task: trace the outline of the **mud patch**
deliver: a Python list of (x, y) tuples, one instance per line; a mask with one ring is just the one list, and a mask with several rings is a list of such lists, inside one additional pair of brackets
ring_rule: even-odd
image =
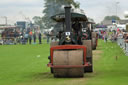
[(68, 85), (80, 85), (78, 84), (82, 85), (85, 85), (86, 84), (87, 78), (76, 78), (72, 79), (69, 83), (68, 81)]
[(102, 53), (104, 53), (100, 50), (94, 50), (93, 53), (93, 59), (94, 61), (99, 59), (100, 58)]

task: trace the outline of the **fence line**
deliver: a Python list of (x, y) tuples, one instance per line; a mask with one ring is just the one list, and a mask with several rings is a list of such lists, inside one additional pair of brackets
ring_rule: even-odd
[(117, 43), (120, 47), (121, 48), (122, 48), (127, 57), (128, 55), (128, 43), (126, 43), (124, 38), (117, 37)]

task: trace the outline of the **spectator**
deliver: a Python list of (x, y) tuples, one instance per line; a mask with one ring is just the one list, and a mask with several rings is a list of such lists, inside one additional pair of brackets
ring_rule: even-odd
[(17, 44), (16, 40), (17, 42), (17, 32), (15, 30), (14, 35), (14, 42), (15, 46)]
[(125, 38), (124, 38), (126, 43), (128, 43), (128, 34), (126, 34)]
[(41, 37), (42, 36), (40, 31), (38, 36), (39, 40), (39, 44), (42, 44)]
[(98, 31), (99, 39), (101, 39), (101, 33), (102, 32)]
[(118, 38), (123, 38), (123, 32), (119, 30), (118, 32), (117, 30), (117, 34)]
[(3, 43), (3, 40), (0, 40), (0, 45), (3, 45), (4, 41)]
[(104, 42), (107, 42), (107, 32), (105, 30), (104, 35)]
[(47, 45), (49, 43), (50, 35), (48, 31), (47, 36)]
[(34, 33), (33, 36), (34, 44), (36, 44), (36, 33)]
[(111, 37), (111, 41), (114, 42), (117, 40), (116, 34), (113, 32), (112, 31)]
[(29, 44), (31, 44), (32, 38), (32, 31), (30, 31), (29, 34)]
[(30, 36), (26, 33), (25, 34), (24, 36), (25, 40), (26, 44), (28, 41), (28, 36)]

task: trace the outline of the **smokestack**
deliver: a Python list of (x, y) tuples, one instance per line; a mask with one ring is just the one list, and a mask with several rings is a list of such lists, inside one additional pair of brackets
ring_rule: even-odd
[(66, 30), (65, 31), (67, 32), (71, 32), (71, 6), (66, 6), (65, 9), (65, 18)]

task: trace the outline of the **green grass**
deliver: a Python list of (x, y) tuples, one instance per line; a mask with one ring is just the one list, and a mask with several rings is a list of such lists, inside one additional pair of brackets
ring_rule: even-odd
[[(122, 49), (118, 46), (117, 45), (116, 43), (110, 43), (112, 42), (106, 43), (105, 44), (102, 40), (101, 42), (100, 40), (98, 49), (101, 50), (102, 50), (103, 54), (102, 52), (100, 59), (94, 62), (95, 67), (94, 65), (95, 70), (93, 74), (92, 75), (91, 73), (92, 77), (88, 79), (87, 85), (127, 85), (128, 81), (128, 63), (127, 65), (128, 60), (128, 56), (124, 56), (126, 55), (124, 54)], [(118, 59), (116, 61), (116, 57), (117, 55)]]
[[(0, 85), (79, 85), (77, 84), (82, 85), (127, 85), (128, 79), (128, 67), (127, 60), (128, 62), (128, 57), (124, 55), (123, 51), (121, 50), (119, 46), (118, 46), (114, 43), (105, 43), (101, 40), (99, 40), (99, 44), (97, 50), (98, 51), (102, 51), (102, 54), (99, 54), (97, 55), (101, 57), (94, 57), (94, 73), (88, 73), (87, 75), (86, 73), (84, 78), (54, 78), (52, 74), (50, 72), (49, 68), (46, 66), (48, 62), (49, 50), (49, 46), (48, 44), (38, 45), (39, 44), (33, 45), (8, 45), (0, 46)], [(115, 56), (118, 56), (118, 60), (115, 59)]]
[(14, 85), (15, 83), (19, 83), (19, 82), (32, 80), (37, 77), (38, 79), (38, 75), (40, 78), (42, 74), (43, 76), (43, 73), (45, 73), (49, 71), (49, 70), (46, 66), (47, 62), (48, 64), (48, 60), (47, 58), (49, 54), (48, 55), (49, 51), (49, 45), (45, 44), (43, 45), (10, 45), (10, 46), (8, 45), (0, 46), (0, 85)]

